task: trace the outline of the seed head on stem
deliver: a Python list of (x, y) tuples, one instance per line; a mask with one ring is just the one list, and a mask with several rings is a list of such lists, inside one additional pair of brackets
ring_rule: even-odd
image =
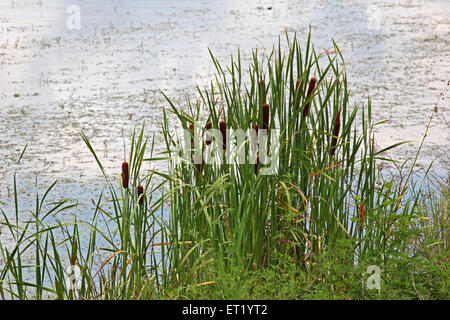
[(359, 219), (359, 224), (361, 228), (364, 221), (364, 206), (362, 202), (359, 207), (358, 217)]
[(137, 188), (137, 194), (139, 201), (139, 205), (143, 205), (144, 203), (144, 194), (143, 196), (144, 189), (142, 185), (139, 185)]
[[(211, 122), (208, 121), (205, 126), (206, 131), (209, 131), (212, 127)], [(211, 138), (208, 134), (205, 139), (206, 146), (207, 144), (208, 146), (211, 142)]]
[(123, 188), (127, 189), (128, 188), (129, 178), (129, 169), (128, 162), (124, 161), (122, 164), (122, 184)]
[(191, 149), (195, 148), (194, 147), (194, 124), (191, 123), (189, 126), (189, 129), (191, 137)]
[[(317, 81), (315, 77), (312, 77), (309, 83), (307, 94), (307, 99), (309, 99), (311, 95), (312, 95), (316, 85), (316, 81)], [(305, 106), (302, 113), (303, 115), (303, 117), (307, 117), (309, 113), (311, 101), (311, 99)]]
[(332, 142), (331, 143), (330, 155), (331, 153), (332, 157), (335, 153), (337, 141), (337, 138), (339, 134), (340, 128), (340, 117), (341, 109), (340, 109), (337, 114), (335, 118), (334, 125)]
[(220, 131), (222, 136), (223, 150), (226, 150), (226, 122), (222, 120), (219, 124)]

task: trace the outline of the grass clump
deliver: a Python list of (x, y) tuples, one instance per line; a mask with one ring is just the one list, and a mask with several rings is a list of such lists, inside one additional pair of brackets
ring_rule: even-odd
[[(339, 241), (348, 240), (354, 248), (342, 262), (349, 265), (357, 264), (384, 251), (392, 243), (388, 241), (389, 231), (398, 219), (411, 216), (412, 209), (409, 205), (398, 208), (398, 192), (391, 182), (380, 184), (376, 163), (391, 146), (382, 150), (375, 151), (370, 99), (366, 108), (350, 107), (344, 61), (336, 44), (335, 54), (316, 55), (309, 38), (303, 51), (295, 38), (291, 41), (287, 39), (288, 50), (286, 55), (282, 55), (281, 44), (262, 63), (255, 52), (248, 70), (248, 79), (244, 78), (240, 59), (233, 61), (227, 71), (213, 58), (218, 74), (216, 83), (199, 92), (200, 99), (195, 106), (189, 105), (190, 112), (182, 112), (168, 100), (184, 129), (197, 122), (204, 113), (214, 129), (224, 122), (230, 128), (246, 130), (259, 125), (258, 145), (268, 150), (277, 170), (265, 175), (260, 172), (266, 167), (261, 162), (256, 172), (250, 154), (252, 142), (250, 138), (240, 143), (235, 139), (235, 150), (245, 150), (243, 163), (238, 161), (239, 156), (230, 155), (227, 148), (223, 153), (230, 162), (219, 165), (206, 165), (201, 173), (188, 160), (175, 165), (170, 183), (171, 209), (170, 231), (177, 241), (195, 241), (199, 246), (191, 257), (209, 254), (219, 270), (226, 271), (233, 265), (245, 270), (260, 269), (277, 262), (270, 253), (277, 251), (288, 253), (307, 271), (313, 260), (325, 250), (333, 250)], [(181, 143), (171, 134), (166, 120), (164, 128), (168, 149), (174, 154), (179, 153)], [(201, 157), (208, 153), (207, 144), (199, 143)], [(174, 263), (187, 252), (174, 252)], [(266, 135), (261, 134), (261, 128), (266, 128)]]
[[(45, 298), (44, 293), (58, 299), (371, 299), (385, 298), (430, 299), (448, 298), (448, 191), (438, 205), (424, 197), (408, 177), (408, 186), (380, 174), (378, 163), (390, 161), (383, 154), (401, 143), (379, 150), (375, 148), (370, 98), (364, 107), (350, 106), (344, 60), (336, 43), (332, 52), (317, 54), (308, 36), (305, 47), (286, 36), (286, 52), (280, 43), (262, 60), (254, 51), (249, 67), (243, 67), (240, 54), (225, 69), (211, 53), (218, 74), (208, 87), (198, 89), (198, 99), (193, 103), (188, 99), (185, 109), (177, 106), (167, 97), (170, 113), (164, 109), (162, 130), (167, 150), (161, 156), (153, 156), (154, 139), (150, 148), (143, 127), (139, 134), (133, 134), (129, 158), (122, 164), (122, 174), (116, 183), (110, 180), (87, 137), (82, 135), (109, 184), (107, 196), (101, 195), (95, 204), (92, 222), (59, 223), (51, 225), (45, 222), (46, 216), (71, 209), (74, 205), (63, 201), (52, 205), (47, 213), (42, 213), (42, 204), (53, 186), (37, 202), (36, 211), (25, 226), (11, 222), (3, 211), (4, 223), (14, 236), (15, 248), (11, 251), (1, 246), (4, 263), (0, 270), (0, 293), (3, 298)], [(143, 161), (168, 161), (169, 172), (140, 172)], [(67, 259), (80, 270), (75, 289), (66, 281), (68, 276), (64, 264)], [(370, 270), (378, 270), (380, 287), (373, 289), (368, 282), (373, 275)], [(33, 249), (34, 263), (24, 265), (21, 256)], [(184, 135), (177, 134), (171, 121), (171, 114), (184, 130)], [(80, 226), (87, 226), (88, 240), (81, 240)], [(33, 280), (24, 280), (23, 272), (34, 270)], [(146, 149), (151, 149), (151, 157), (145, 157)]]

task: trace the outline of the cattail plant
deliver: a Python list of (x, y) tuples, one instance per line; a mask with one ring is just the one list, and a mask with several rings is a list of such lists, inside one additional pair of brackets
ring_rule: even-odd
[[(309, 83), (307, 94), (307, 98), (305, 99), (309, 99), (311, 95), (312, 95), (316, 85), (316, 81), (317, 81), (315, 77), (312, 77)], [(303, 110), (303, 117), (307, 117), (308, 116), (311, 102), (311, 99), (305, 106)]]
[(334, 156), (337, 142), (337, 138), (339, 134), (340, 128), (340, 117), (341, 109), (340, 109), (337, 114), (335, 118), (334, 124), (333, 135), (330, 152), (331, 156)]
[[(205, 139), (205, 141), (206, 145), (210, 145), (211, 141), (211, 136), (209, 135), (207, 135)], [(211, 122), (208, 121), (205, 126), (206, 131), (209, 131), (212, 127)]]
[(226, 122), (222, 120), (219, 124), (219, 128), (222, 136), (223, 150), (226, 150)]
[(270, 108), (269, 104), (265, 103), (264, 105), (263, 103), (262, 110), (263, 117), (262, 122), (262, 128), (266, 130), (268, 130), (269, 126), (269, 116)]
[(358, 214), (358, 219), (360, 227), (361, 228), (364, 221), (364, 205), (362, 202), (359, 207)]
[[(284, 256), (295, 264), (294, 272), (303, 279), (321, 279), (316, 283), (334, 297), (356, 292), (356, 298), (366, 297), (367, 292), (359, 286), (347, 288), (359, 275), (366, 263), (383, 264), (390, 270), (402, 258), (418, 254), (417, 247), (411, 245), (412, 222), (423, 209), (418, 198), (403, 199), (401, 208), (391, 201), (398, 195), (395, 179), (379, 185), (378, 155), (400, 144), (375, 152), (371, 121), (371, 104), (362, 110), (362, 118), (358, 118), (357, 107), (350, 111), (346, 76), (341, 67), (345, 64), (336, 45), (337, 61), (328, 52), (322, 68), (308, 38), (306, 49), (301, 51), (296, 39), (289, 41), (289, 55), (274, 54), (261, 66), (256, 54), (248, 71), (252, 89), (244, 92), (240, 58), (228, 68), (222, 68), (213, 57), (218, 74), (217, 82), (203, 92), (198, 106), (206, 105), (211, 116), (205, 130), (212, 130), (211, 122), (216, 121), (222, 135), (223, 152), (226, 148), (226, 120), (230, 127), (259, 129), (254, 116), (259, 112), (258, 120), (263, 129), (280, 127), (279, 150), (278, 173), (253, 177), (259, 173), (259, 156), (255, 153), (253, 167), (239, 164), (234, 156), (224, 170), (211, 165), (204, 176), (193, 174), (190, 166), (176, 164), (170, 175), (153, 171), (144, 177), (137, 189), (137, 199), (128, 192), (129, 179), (137, 181), (143, 161), (157, 160), (152, 157), (145, 159), (148, 138), (133, 132), (129, 162), (123, 162), (120, 195), (112, 183), (109, 188), (112, 204), (105, 204), (101, 193), (93, 217), (89, 239), (81, 238), (77, 223), (48, 226), (41, 208), (57, 213), (79, 206), (64, 201), (46, 205), (44, 199), (54, 185), (48, 189), (43, 198), (36, 194), (37, 205), (31, 223), (19, 220), (19, 206), (15, 200), (16, 222), (10, 223), (4, 210), (0, 210), (0, 225), (7, 224), (16, 248), (9, 252), (0, 239), (0, 298), (42, 299), (45, 290), (62, 300), (75, 298), (75, 290), (65, 286), (64, 259), (80, 267), (82, 286), (76, 293), (79, 299), (138, 299), (165, 298), (166, 292), (189, 298), (188, 287), (217, 288), (221, 297), (227, 298), (222, 291), (223, 282), (207, 282), (211, 270), (217, 273), (217, 280), (235, 270), (240, 273), (274, 267), (283, 269)], [(163, 131), (168, 153), (175, 152), (169, 122), (164, 109)], [(194, 124), (186, 125), (186, 119), (198, 118), (199, 113), (186, 116), (166, 97), (185, 130), (194, 131)], [(303, 117), (298, 118), (299, 110), (307, 117), (314, 91), (318, 108), (307, 125)], [(99, 216), (106, 219), (111, 232), (96, 232)], [(343, 156), (340, 161), (329, 161), (336, 151), (338, 139), (346, 142), (340, 145)], [(315, 92), (316, 78), (311, 78), (308, 90), (300, 95), (298, 91), (306, 87), (309, 74), (318, 74), (319, 89)], [(86, 136), (81, 136), (97, 161), (104, 176), (108, 178)], [(414, 274), (418, 269), (428, 270), (419, 254), (420, 265), (406, 274)], [(154, 186), (151, 180), (154, 173), (166, 178)], [(298, 106), (305, 93), (309, 101), (303, 110)], [(297, 80), (293, 101), (293, 85), (299, 74), (303, 74), (303, 84)], [(272, 114), (264, 98), (270, 91)], [(332, 131), (331, 149), (324, 149), (330, 139), (327, 131)], [(335, 277), (335, 270), (347, 270), (341, 276)], [(266, 78), (269, 82), (267, 87), (257, 80)], [(426, 278), (426, 287), (430, 284), (428, 274), (415, 279)], [(14, 198), (18, 197), (14, 175)], [(35, 260), (28, 263), (29, 254), (34, 254)], [(356, 194), (364, 201), (354, 203)], [(71, 235), (66, 225), (74, 227)], [(201, 173), (203, 165), (195, 167)], [(52, 234), (59, 229), (61, 234)]]
[(144, 189), (142, 185), (139, 185), (137, 188), (137, 194), (139, 201), (139, 205), (143, 205), (144, 203), (144, 194), (143, 196)]
[(191, 149), (195, 148), (194, 147), (194, 124), (191, 123), (189, 126), (189, 129), (191, 137)]
[(129, 169), (128, 162), (124, 161), (122, 164), (122, 184), (123, 188), (127, 189), (128, 188), (129, 178)]
[[(249, 71), (249, 91), (241, 85), (247, 82), (240, 67), (240, 58), (228, 68), (222, 68), (217, 60), (213, 57), (219, 79), (216, 87), (206, 88), (200, 92), (202, 98), (200, 104), (210, 116), (209, 121), (216, 121), (222, 135), (222, 147), (226, 151), (226, 120), (231, 128), (253, 128), (258, 136), (258, 125), (265, 130), (278, 128), (281, 136), (267, 142), (268, 147), (277, 146), (276, 155), (270, 164), (277, 168), (275, 174), (263, 175), (259, 174), (261, 152), (252, 154), (250, 166), (240, 164), (237, 157), (229, 157), (232, 165), (217, 169), (213, 167), (208, 172), (208, 179), (199, 179), (181, 166), (177, 167), (176, 177), (181, 177), (181, 189), (178, 183), (171, 187), (174, 199), (171, 210), (171, 243), (197, 240), (199, 249), (184, 260), (182, 246), (174, 246), (173, 267), (181, 260), (185, 264), (176, 271), (184, 270), (180, 278), (190, 277), (198, 261), (192, 257), (213, 259), (216, 267), (226, 272), (236, 265), (250, 271), (255, 263), (258, 269), (276, 263), (269, 254), (277, 250), (297, 257), (302, 268), (309, 269), (302, 261), (302, 255), (319, 255), (322, 247), (332, 248), (340, 239), (354, 239), (358, 225), (358, 206), (353, 209), (353, 195), (358, 194), (365, 199), (364, 208), (367, 212), (376, 207), (375, 186), (375, 157), (368, 123), (371, 112), (370, 103), (359, 121), (356, 109), (350, 111), (346, 75), (341, 68), (344, 64), (340, 54), (319, 60), (308, 39), (306, 50), (302, 51), (296, 40), (288, 43), (291, 50), (287, 55), (276, 52), (262, 65), (255, 54)], [(336, 152), (338, 139), (347, 142), (341, 146), (343, 159), (330, 164), (330, 160)], [(365, 242), (361, 245), (362, 257), (370, 251), (375, 251), (377, 244)], [(249, 147), (243, 150), (257, 151), (255, 134), (252, 130)], [(184, 124), (186, 118), (167, 97), (173, 111)], [(165, 140), (170, 141), (169, 123), (165, 122)], [(311, 111), (313, 97), (317, 103), (317, 112)], [(352, 251), (346, 261), (353, 263), (354, 256)], [(294, 223), (288, 216), (301, 215)], [(269, 85), (263, 88), (263, 77)], [(208, 122), (205, 130), (212, 127)], [(359, 137), (360, 124), (363, 132)], [(311, 118), (307, 126), (306, 117)], [(264, 100), (267, 94), (271, 100)], [(296, 243), (292, 247), (286, 243)], [(255, 180), (253, 172), (259, 177)], [(194, 113), (187, 116), (197, 117)], [(360, 155), (366, 160), (361, 162)], [(201, 280), (201, 273), (196, 273)]]

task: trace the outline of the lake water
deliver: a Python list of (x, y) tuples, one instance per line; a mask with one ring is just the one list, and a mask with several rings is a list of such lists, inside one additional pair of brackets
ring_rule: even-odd
[[(32, 1), (0, 0), (0, 160), (0, 178), (3, 186), (0, 190), (0, 207), (12, 214), (12, 183), (15, 170), (24, 209), (29, 208), (34, 199), (28, 195), (36, 189), (42, 190), (55, 180), (59, 180), (52, 199), (71, 197), (83, 204), (74, 214), (89, 214), (92, 200), (96, 199), (102, 188), (101, 172), (80, 136), (82, 131), (88, 136), (106, 168), (113, 177), (118, 175), (123, 157), (123, 134), (128, 145), (131, 130), (146, 121), (148, 134), (155, 133), (158, 149), (163, 143), (160, 127), (163, 106), (167, 106), (160, 89), (177, 102), (194, 93), (196, 84), (206, 84), (213, 78), (214, 70), (208, 52), (208, 46), (224, 65), (240, 46), (242, 57), (249, 57), (253, 48), (267, 53), (285, 32), (296, 32), (301, 44), (311, 26), (313, 42), (317, 51), (332, 47), (331, 38), (338, 43), (348, 64), (347, 71), (350, 87), (353, 93), (352, 104), (365, 102), (368, 94), (372, 97), (374, 121), (389, 120), (377, 130), (377, 143), (381, 147), (404, 140), (420, 140), (426, 124), (442, 90), (450, 79), (450, 1), (396, 0), (363, 1), (349, 0), (184, 1), (103, 0), (99, 1), (36, 0)], [(449, 89), (444, 94), (426, 141), (420, 163), (423, 167), (435, 160), (434, 172), (445, 179), (448, 175), (449, 163), (450, 114), (448, 109)], [(416, 143), (391, 152), (392, 157), (402, 159), (413, 156), (418, 147)], [(28, 147), (20, 165), (15, 164), (26, 143)], [(153, 164), (147, 162), (145, 168), (150, 168)]]

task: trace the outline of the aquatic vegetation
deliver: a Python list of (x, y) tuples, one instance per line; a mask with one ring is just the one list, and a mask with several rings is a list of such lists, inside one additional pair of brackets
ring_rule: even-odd
[[(122, 163), (121, 174), (115, 179), (109, 178), (86, 135), (81, 135), (109, 185), (107, 195), (101, 193), (89, 222), (76, 220), (71, 223), (48, 223), (47, 218), (78, 206), (68, 200), (43, 206), (54, 185), (49, 188), (42, 198), (36, 195), (36, 210), (28, 220), (11, 222), (2, 210), (4, 224), (13, 236), (16, 246), (11, 250), (1, 244), (0, 295), (3, 299), (53, 298), (64, 299), (233, 298), (251, 297), (258, 298), (368, 298), (391, 297), (398, 293), (410, 298), (425, 297), (418, 289), (428, 293), (427, 298), (449, 297), (447, 289), (429, 289), (430, 284), (444, 284), (447, 264), (442, 262), (449, 247), (442, 247), (431, 257), (426, 245), (410, 245), (419, 241), (419, 230), (426, 225), (420, 191), (408, 180), (409, 195), (405, 196), (406, 185), (381, 175), (377, 164), (390, 161), (382, 155), (402, 142), (380, 150), (375, 149), (370, 98), (365, 106), (350, 106), (344, 60), (336, 44), (334, 53), (317, 54), (308, 36), (305, 47), (287, 36), (288, 53), (283, 53), (280, 42), (266, 58), (259, 58), (256, 51), (249, 67), (244, 69), (240, 56), (226, 68), (210, 53), (217, 72), (216, 81), (206, 88), (198, 88), (196, 103), (187, 100), (188, 109), (177, 106), (166, 96), (169, 108), (164, 110), (162, 129), (167, 151), (154, 156), (154, 138), (151, 144), (144, 134), (144, 127), (132, 136), (128, 159)], [(383, 285), (375, 291), (365, 284), (365, 272), (373, 265), (383, 270)], [(156, 171), (142, 172), (141, 165), (146, 161), (168, 163), (168, 172)], [(169, 112), (175, 117), (187, 136), (179, 136), (169, 121)], [(34, 262), (24, 264), (24, 255), (32, 251)], [(242, 140), (230, 130), (246, 132)], [(267, 281), (283, 282), (267, 289)], [(216, 156), (228, 161), (209, 161)], [(443, 223), (439, 218), (432, 223)], [(71, 261), (67, 270), (65, 261)]]

